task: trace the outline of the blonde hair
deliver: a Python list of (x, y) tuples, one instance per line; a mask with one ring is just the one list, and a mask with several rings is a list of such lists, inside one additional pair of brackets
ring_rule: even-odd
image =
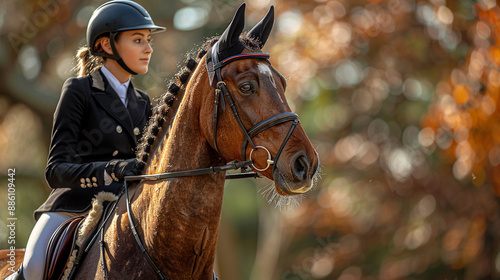
[(95, 56), (90, 53), (90, 49), (87, 47), (81, 47), (77, 52), (76, 56), (77, 60), (77, 64), (74, 68), (74, 70), (78, 73), (78, 77), (82, 77), (87, 75), (99, 68), (103, 65), (103, 58), (99, 56)]
[[(78, 77), (83, 77), (98, 69), (102, 66), (104, 62), (104, 58), (100, 56), (92, 55), (90, 51), (89, 47), (81, 47), (77, 52), (76, 57), (78, 61), (76, 66), (74, 68), (75, 71), (78, 72)], [(102, 45), (102, 41), (105, 40), (106, 36), (102, 36), (97, 38), (94, 45), (94, 51), (99, 52), (104, 52)], [(120, 34), (119, 32), (115, 38), (115, 41), (117, 41)]]

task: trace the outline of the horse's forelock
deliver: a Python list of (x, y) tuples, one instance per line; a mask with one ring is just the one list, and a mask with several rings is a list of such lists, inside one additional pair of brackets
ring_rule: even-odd
[(259, 51), (261, 50), (260, 46), (261, 42), (256, 38), (252, 37), (248, 37), (246, 33), (245, 35), (244, 35), (240, 37), (240, 41), (247, 47), (247, 49), (254, 51)]

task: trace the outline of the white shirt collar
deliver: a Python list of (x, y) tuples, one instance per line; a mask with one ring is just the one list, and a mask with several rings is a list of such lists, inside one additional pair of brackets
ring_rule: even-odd
[(101, 69), (102, 72), (112, 87), (118, 95), (125, 106), (127, 106), (128, 101), (127, 97), (127, 93), (128, 87), (130, 83), (130, 79), (123, 83), (120, 83), (118, 79), (104, 66), (102, 66)]

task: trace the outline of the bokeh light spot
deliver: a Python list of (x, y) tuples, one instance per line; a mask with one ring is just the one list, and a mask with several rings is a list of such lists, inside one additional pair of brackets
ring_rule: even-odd
[(208, 13), (206, 9), (199, 7), (187, 7), (180, 9), (176, 12), (173, 20), (174, 26), (177, 30), (188, 31), (197, 29), (205, 25), (208, 21)]

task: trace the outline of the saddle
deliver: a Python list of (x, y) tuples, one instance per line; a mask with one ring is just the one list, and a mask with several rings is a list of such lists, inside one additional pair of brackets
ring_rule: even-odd
[(46, 252), (46, 260), (44, 280), (60, 280), (69, 262), (71, 253), (74, 249), (79, 227), (84, 219), (83, 215), (68, 220), (61, 224), (53, 234), (49, 242)]
[[(52, 280), (71, 279), (75, 274), (79, 264), (83, 259), (86, 254), (86, 248), (89, 248), (95, 240), (95, 235), (97, 235), (101, 225), (104, 221), (109, 211), (115, 203), (109, 203), (109, 201), (101, 201), (103, 210), (98, 217), (92, 217), (98, 221), (93, 222), (92, 228), (84, 230), (83, 237), (81, 227), (88, 226), (88, 218), (90, 214), (75, 217), (68, 220), (61, 224), (53, 234), (46, 249), (46, 262), (44, 271), (43, 280)], [(94, 202), (92, 207), (95, 207)]]

